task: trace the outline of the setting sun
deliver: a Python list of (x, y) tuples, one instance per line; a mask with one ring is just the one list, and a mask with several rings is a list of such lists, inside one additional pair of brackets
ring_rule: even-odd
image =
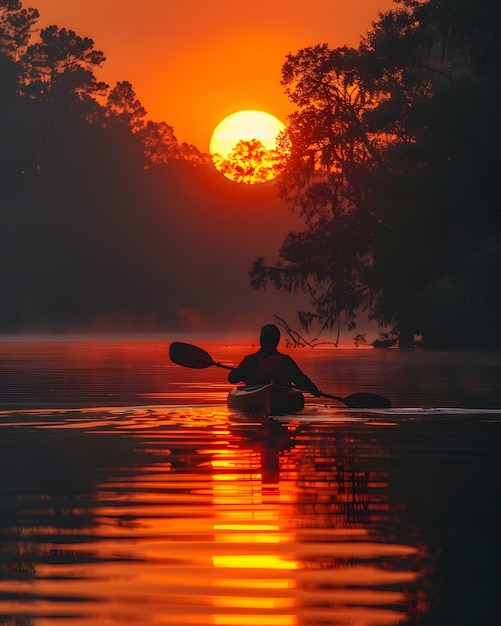
[(285, 130), (285, 125), (273, 115), (258, 110), (244, 110), (230, 115), (220, 122), (214, 129), (210, 143), (210, 153), (216, 168), (228, 178), (237, 182), (252, 183), (266, 182), (274, 178), (277, 174), (276, 165), (281, 155), (277, 147), (277, 139), (280, 133)]

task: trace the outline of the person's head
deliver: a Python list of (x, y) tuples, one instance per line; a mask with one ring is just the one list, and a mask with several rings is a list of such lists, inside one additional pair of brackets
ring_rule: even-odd
[(260, 344), (262, 349), (276, 349), (280, 339), (280, 330), (276, 325), (272, 324), (267, 324), (262, 327), (260, 334)]

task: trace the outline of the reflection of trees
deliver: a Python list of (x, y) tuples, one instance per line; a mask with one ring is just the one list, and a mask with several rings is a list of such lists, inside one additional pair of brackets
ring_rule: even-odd
[[(240, 550), (234, 547), (240, 541), (250, 561), (266, 547), (267, 560), (257, 564), (265, 575), (279, 565), (284, 588), (260, 589), (264, 597), (290, 601), (298, 624), (312, 623), (311, 616), (333, 625), (341, 612), (371, 611), (376, 624), (379, 610), (392, 611), (394, 624), (404, 620), (408, 625), (495, 623), (497, 579), (500, 505), (499, 436), (488, 438), (482, 423), (430, 423), (428, 428), (411, 421), (389, 427), (383, 424), (278, 424), (269, 420), (270, 431), (226, 423), (226, 411), (217, 414), (213, 408), (166, 415), (141, 410), (134, 436), (125, 436), (116, 428), (112, 435), (90, 430), (69, 428), (71, 415), (67, 414), (65, 428), (32, 429), (28, 426), (0, 428), (0, 572), (3, 582), (35, 580), (37, 564), (68, 564), (82, 559), (97, 564), (110, 556), (100, 543), (101, 553), (84, 543), (109, 539), (119, 529), (132, 538), (143, 515), (155, 516), (156, 531), (170, 559), (169, 542), (194, 540), (193, 553), (183, 546), (183, 557), (191, 561), (181, 585), (193, 592), (195, 563), (203, 563), (201, 577), (215, 573), (206, 553), (197, 559), (197, 538), (206, 541), (214, 524), (219, 525), (219, 565), (227, 558), (222, 586), (204, 587), (219, 592), (223, 602), (240, 592), (243, 604), (251, 598), (244, 565), (239, 572), (241, 587), (228, 587)], [(147, 540), (143, 559), (154, 558), (158, 545)], [(416, 547), (417, 553), (397, 550), (402, 546)], [(110, 422), (101, 414), (105, 430), (110, 431)], [(170, 572), (172, 580), (178, 574), (175, 562)], [(51, 416), (45, 416), (44, 426), (50, 426)]]
[[(223, 492), (226, 502), (247, 503), (245, 519), (229, 512), (228, 519), (239, 522), (240, 532), (252, 527), (261, 514), (260, 506), (266, 504), (266, 516), (273, 507), (275, 527), (280, 530), (275, 549), (269, 553), (278, 563), (283, 554), (281, 542), (293, 544), (294, 564), (284, 578), (288, 585), (297, 585), (297, 615), (307, 611), (330, 624), (342, 620), (361, 618), (388, 623), (428, 624), (430, 599), (436, 596), (437, 580), (430, 554), (434, 541), (424, 536), (423, 529), (404, 517), (411, 495), (392, 492), (392, 466), (387, 463), (393, 452), (380, 432), (369, 427), (331, 426), (300, 423), (286, 427), (288, 443), (279, 429), (273, 433), (260, 426), (270, 427), (269, 420), (256, 425), (243, 428), (240, 423), (233, 433), (232, 443), (238, 443), (238, 450), (228, 459), (235, 476), (249, 478)], [(266, 578), (267, 568), (273, 568), (271, 559), (267, 567), (264, 561), (262, 577)], [(238, 531), (235, 536), (227, 535), (230, 542), (238, 541)], [(286, 502), (292, 506), (291, 510), (276, 504)], [(275, 468), (271, 475), (265, 468)]]
[(318, 523), (328, 528), (366, 528), (372, 526), (372, 518), (377, 516), (380, 510), (387, 508), (387, 494), (383, 491), (387, 481), (387, 472), (368, 463), (367, 450), (371, 446), (371, 454), (381, 455), (385, 452), (375, 441), (369, 442), (364, 439), (355, 437), (349, 432), (339, 428), (334, 431), (324, 432), (320, 429), (308, 429), (308, 447), (299, 446), (295, 448), (294, 461), (297, 465), (297, 483), (301, 496), (299, 504), (303, 512), (310, 510), (316, 514), (320, 513)]
[[(281, 471), (285, 481), (293, 479), (297, 489), (295, 523), (299, 537), (304, 533), (305, 540), (333, 543), (348, 542), (354, 549), (346, 551), (346, 556), (328, 555), (309, 560), (305, 565), (308, 569), (326, 572), (324, 585), (335, 590), (341, 589), (350, 590), (377, 588), (381, 591), (398, 590), (403, 595), (398, 603), (398, 611), (405, 610), (406, 624), (422, 624), (429, 607), (429, 594), (434, 592), (422, 581), (434, 575), (430, 572), (429, 548), (422, 535), (424, 529), (403, 523), (403, 516), (408, 504), (407, 497), (396, 497), (391, 488), (392, 477), (387, 461), (392, 454), (383, 437), (368, 429), (339, 426), (333, 427), (303, 426), (296, 433), (296, 446), (284, 454)], [(329, 582), (330, 572), (353, 571), (353, 568), (369, 568), (372, 577), (365, 582)], [(374, 546), (374, 552), (363, 556), (357, 554), (357, 547), (365, 545)], [(378, 553), (378, 545), (390, 546), (390, 553)], [(395, 576), (393, 583), (383, 580), (386, 575)], [(417, 578), (416, 583), (407, 577), (411, 571)], [(399, 546), (405, 547), (402, 553), (398, 554)], [(395, 546), (395, 553), (391, 554), (391, 546)], [(313, 529), (315, 534), (308, 540)]]
[(498, 591), (500, 544), (499, 533), (501, 478), (500, 454), (501, 440), (499, 428), (491, 428), (495, 423), (481, 422), (478, 415), (469, 420), (448, 416), (426, 423), (401, 422), (398, 429), (387, 431), (385, 437), (388, 448), (395, 452), (385, 461), (389, 471), (391, 491), (396, 499), (405, 503), (400, 515), (400, 526), (418, 529), (427, 549), (434, 560), (430, 562), (422, 561), (423, 588), (433, 603), (432, 612), (438, 624), (454, 624), (460, 626), (497, 623), (499, 615)]
[[(326, 533), (314, 536), (325, 541), (336, 541), (331, 530), (366, 531), (357, 541), (414, 546), (417, 550), (416, 555), (394, 558), (383, 557), (372, 561), (385, 572), (415, 572), (418, 577), (414, 583), (407, 582), (399, 586), (405, 594), (405, 611), (408, 624), (449, 624), (496, 623), (498, 608), (496, 586), (499, 551), (498, 521), (500, 513), (500, 502), (496, 495), (500, 489), (499, 437), (476, 420), (462, 423), (449, 416), (442, 421), (398, 423), (398, 427), (367, 426), (307, 428), (296, 438), (297, 446), (284, 455), (281, 471), (285, 479), (294, 479), (298, 487), (297, 502), (297, 525), (304, 527), (305, 537), (312, 527), (318, 532), (324, 529)], [(370, 564), (369, 560), (326, 556), (307, 566), (324, 570)]]

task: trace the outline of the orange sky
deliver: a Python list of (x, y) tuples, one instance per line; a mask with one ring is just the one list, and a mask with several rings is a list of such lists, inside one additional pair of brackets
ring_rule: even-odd
[(99, 78), (113, 85), (118, 81), (127, 80), (132, 83), (137, 96), (148, 112), (148, 118), (158, 122), (165, 121), (173, 127), (178, 140), (195, 144), (201, 151), (208, 152), (212, 130), (225, 116), (242, 109), (259, 109), (275, 115), (285, 123), (292, 109), (280, 86), (281, 68), (286, 54), (307, 46), (325, 42), (334, 47), (342, 45), (357, 45), (361, 34), (365, 34), (379, 14), (394, 6), (393, 0), (289, 0), (285, 3), (274, 0), (152, 0), (142, 3), (137, 0), (23, 0), (23, 7), (36, 7), (40, 13), (39, 27), (52, 24), (74, 30), (81, 36), (88, 36), (94, 40), (95, 48), (104, 52), (107, 58)]

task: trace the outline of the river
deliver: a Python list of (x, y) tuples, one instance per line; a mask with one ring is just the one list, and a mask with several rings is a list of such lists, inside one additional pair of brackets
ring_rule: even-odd
[(307, 397), (304, 412), (267, 421), (267, 427), (241, 422), (226, 408), (227, 372), (218, 367), (190, 371), (168, 361), (168, 347), (171, 339), (191, 341), (209, 351), (216, 361), (232, 365), (255, 346), (232, 337), (148, 337), (3, 337), (0, 343), (0, 622), (1, 626), (108, 626), (122, 624), (185, 626), (382, 626), (398, 624), (456, 626), (497, 624), (501, 518), (501, 354), (317, 348), (289, 352), (324, 392), (342, 397), (361, 391), (381, 394), (392, 400), (392, 410), (352, 410), (333, 400)]

